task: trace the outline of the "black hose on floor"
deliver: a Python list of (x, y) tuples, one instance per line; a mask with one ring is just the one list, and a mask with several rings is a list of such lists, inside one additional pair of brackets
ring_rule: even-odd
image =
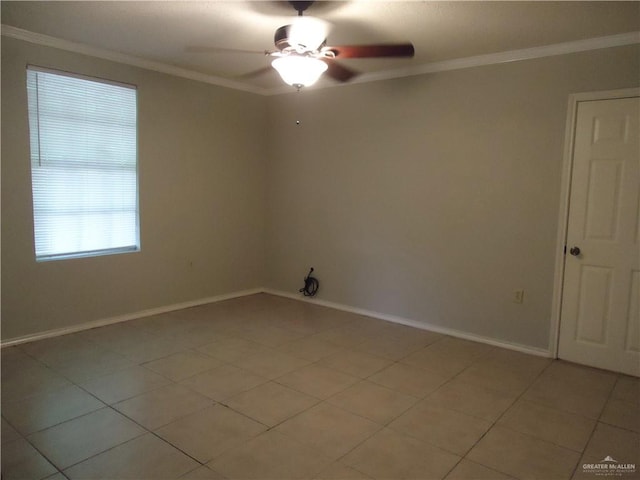
[(305, 284), (303, 288), (298, 291), (306, 296), (313, 297), (317, 292), (319, 288), (319, 281), (315, 278), (311, 276), (311, 275), (314, 270), (312, 266), (307, 276), (304, 280)]

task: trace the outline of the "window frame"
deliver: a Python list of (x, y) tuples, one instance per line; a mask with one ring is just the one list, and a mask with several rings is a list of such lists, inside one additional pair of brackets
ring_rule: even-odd
[(38, 255), (36, 249), (36, 219), (34, 192), (34, 178), (31, 135), (31, 113), (29, 109), (29, 99), (27, 103), (27, 118), (29, 137), (28, 143), (29, 147), (29, 168), (31, 187), (31, 204), (33, 235), (33, 252), (36, 263), (70, 259), (94, 257), (141, 252), (141, 232), (140, 183), (139, 140), (139, 115), (138, 86), (133, 84), (57, 69), (27, 64), (25, 71), (25, 84), (27, 88), (27, 98), (28, 100), (28, 79), (29, 71), (45, 73), (129, 89), (134, 91), (135, 129), (135, 166), (133, 170), (135, 177), (135, 240), (133, 245), (111, 247), (92, 250), (86, 250), (71, 252), (44, 254)]

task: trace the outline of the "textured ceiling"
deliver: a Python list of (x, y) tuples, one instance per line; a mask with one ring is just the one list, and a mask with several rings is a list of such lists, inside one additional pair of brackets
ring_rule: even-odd
[[(269, 65), (270, 59), (258, 53), (187, 53), (187, 46), (208, 46), (261, 52), (273, 48), (273, 34), (276, 28), (288, 23), (296, 12), (286, 1), (146, 1), (142, 2), (92, 1), (64, 2), (1, 1), (1, 16), (3, 24), (46, 35), (236, 81), (252, 87), (271, 89), (283, 85), (276, 73), (270, 72), (252, 77), (243, 75)], [(328, 38), (329, 45), (412, 41), (417, 53), (412, 59), (344, 59), (344, 64), (362, 73), (383, 72), (390, 70), (408, 69), (436, 62), (612, 35), (640, 30), (640, 2), (556, 2), (548, 1), (526, 2), (488, 2), (382, 1), (369, 0), (342, 2), (317, 1), (305, 13), (328, 21), (333, 26)]]

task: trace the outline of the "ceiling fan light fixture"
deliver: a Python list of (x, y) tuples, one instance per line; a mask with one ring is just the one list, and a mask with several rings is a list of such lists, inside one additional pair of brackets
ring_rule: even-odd
[(321, 60), (313, 57), (292, 54), (277, 58), (272, 62), (272, 66), (276, 69), (285, 83), (298, 88), (305, 86), (312, 86), (328, 68), (327, 64)]

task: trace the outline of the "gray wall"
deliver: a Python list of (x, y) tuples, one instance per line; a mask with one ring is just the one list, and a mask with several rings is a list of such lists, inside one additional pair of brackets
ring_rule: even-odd
[[(459, 331), (538, 348), (548, 349), (566, 116), (569, 93), (638, 86), (639, 47), (633, 46), (455, 71), (396, 80), (270, 97), (269, 108), (271, 148), (268, 170), (267, 270), (269, 287), (289, 292), (297, 291), (308, 268), (313, 265), (321, 282), (319, 298)], [(512, 290), (525, 289), (524, 304), (512, 303)]]
[[(264, 282), (265, 148), (266, 98), (23, 42), (2, 37), (2, 339), (8, 339), (24, 335), (261, 286)], [(36, 263), (34, 257), (25, 67), (29, 63), (138, 85), (139, 131), (139, 172), (141, 227), (141, 253)]]
[[(543, 349), (548, 347), (563, 146), (568, 94), (576, 92), (622, 88), (638, 85), (638, 46), (611, 49), (272, 97), (261, 97), (4, 38), (2, 48), (2, 339), (23, 335), (260, 286), (296, 293), (309, 266), (313, 266), (322, 283), (318, 298), (464, 332)], [(42, 263), (34, 262), (26, 103), (25, 66), (29, 63), (138, 84), (140, 189), (142, 249), (141, 253)], [(511, 303), (512, 290), (526, 289), (523, 305)]]

